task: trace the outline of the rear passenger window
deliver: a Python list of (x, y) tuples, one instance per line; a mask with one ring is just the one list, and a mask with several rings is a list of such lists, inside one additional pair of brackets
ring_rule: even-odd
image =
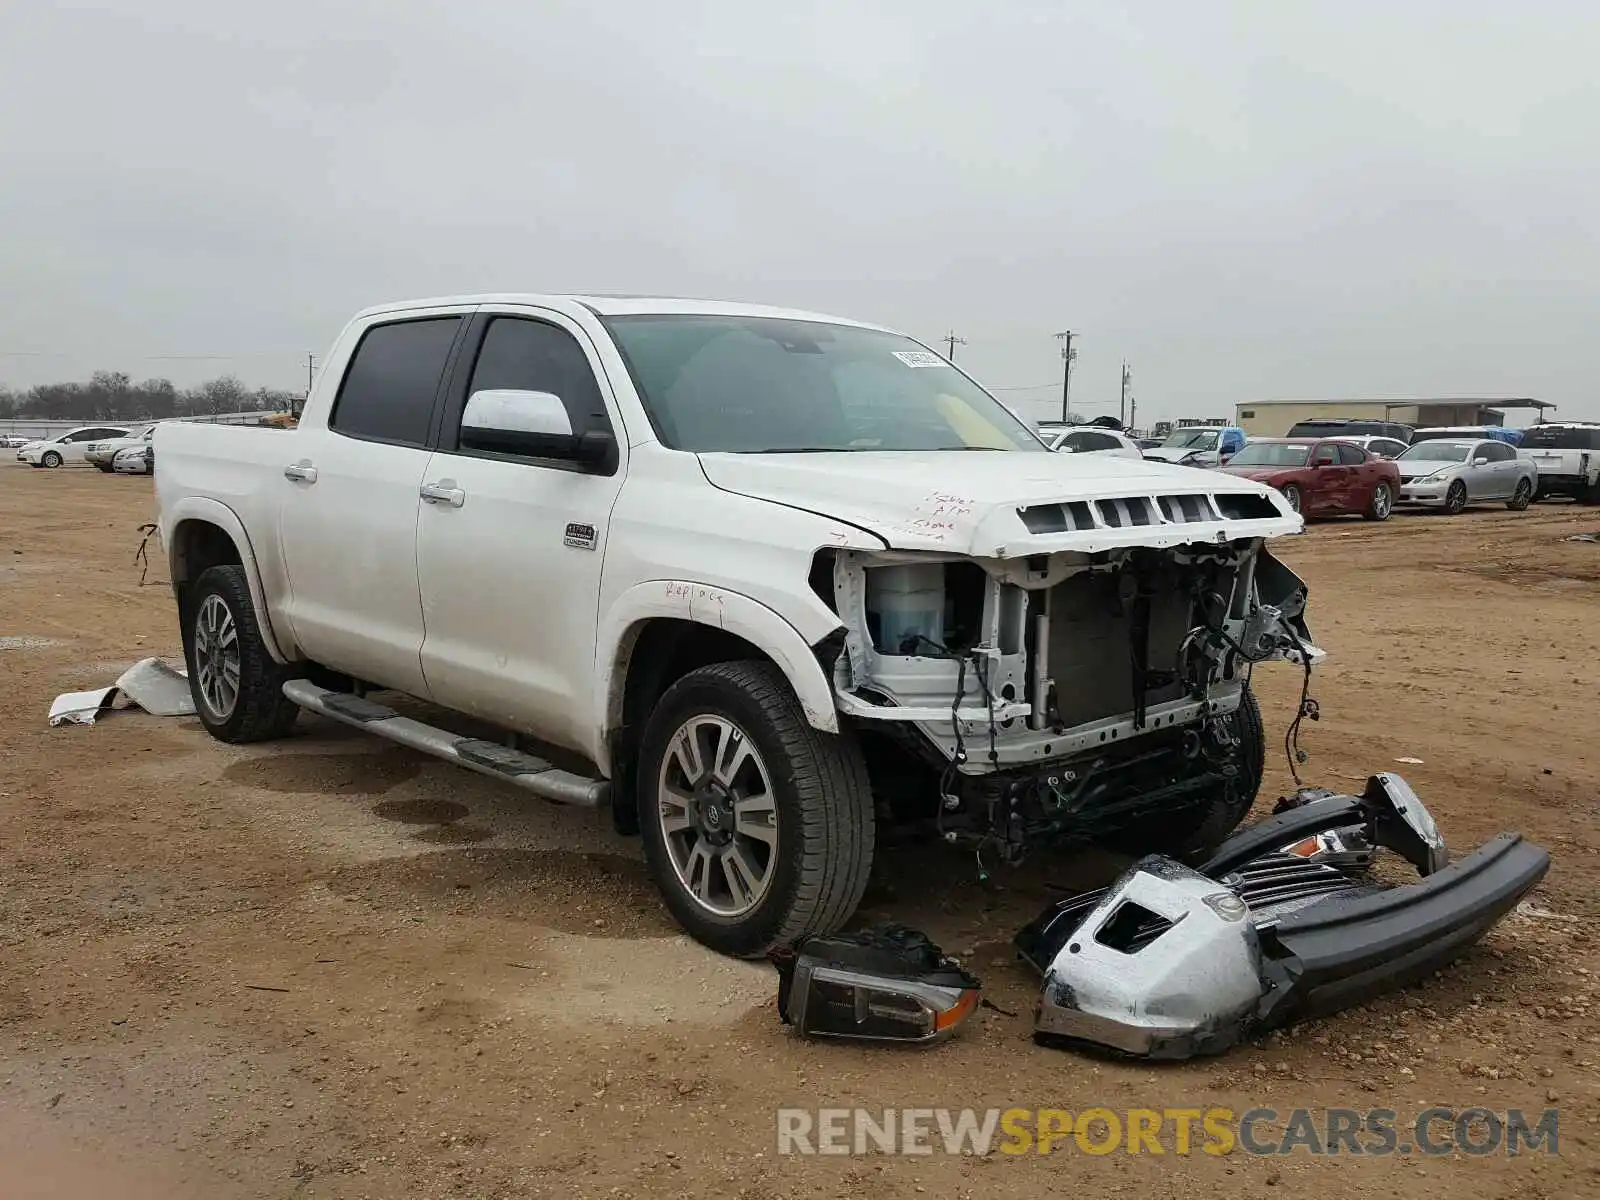
[(568, 332), (556, 326), (526, 318), (500, 317), (491, 320), (478, 353), (467, 394), (498, 388), (552, 393), (563, 401), (574, 435), (611, 428), (600, 389), (582, 347)]
[(1338, 448), (1339, 457), (1342, 465), (1355, 465), (1366, 461), (1366, 455), (1360, 447), (1352, 444), (1342, 443)]
[(460, 327), (460, 316), (406, 321), (374, 326), (366, 331), (357, 347), (342, 382), (329, 422), (331, 428), (350, 437), (415, 446), (427, 445), (434, 404), (452, 344)]

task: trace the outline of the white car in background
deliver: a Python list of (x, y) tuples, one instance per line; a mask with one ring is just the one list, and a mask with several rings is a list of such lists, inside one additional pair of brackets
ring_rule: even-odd
[(1406, 443), (1395, 438), (1376, 435), (1333, 436), (1330, 440), (1357, 445), (1366, 450), (1370, 454), (1380, 458), (1392, 460), (1397, 458), (1408, 448)]
[(1102, 427), (1082, 427), (1058, 432), (1044, 431), (1043, 438), (1050, 449), (1063, 453), (1084, 454), (1102, 454), (1143, 460), (1143, 452), (1136, 441), (1122, 433)]
[(29, 444), (34, 439), (21, 435), (0, 435), (0, 448), (11, 449), (19, 449)]
[(117, 450), (109, 467), (103, 468), (117, 474), (153, 474), (153, 444), (145, 438)]
[(142, 449), (151, 442), (156, 426), (152, 424), (125, 437), (112, 438), (90, 443), (84, 449), (84, 461), (108, 473), (113, 470), (113, 462), (121, 451), (130, 447)]
[(88, 445), (98, 440), (129, 437), (130, 429), (118, 426), (89, 426), (66, 431), (50, 439), (30, 442), (18, 451), (18, 461), (25, 461), (36, 467), (55, 468), (69, 462), (82, 462)]

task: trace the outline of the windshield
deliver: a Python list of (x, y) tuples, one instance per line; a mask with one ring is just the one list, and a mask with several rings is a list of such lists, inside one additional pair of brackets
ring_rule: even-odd
[(1310, 446), (1287, 443), (1257, 442), (1249, 443), (1228, 461), (1228, 467), (1247, 466), (1298, 467), (1306, 463), (1310, 450)]
[(1465, 462), (1475, 443), (1463, 442), (1427, 441), (1413, 445), (1398, 457), (1397, 461), (1410, 461)]
[(829, 323), (769, 318), (692, 315), (650, 315), (606, 318), (661, 442), (671, 448), (697, 452), (767, 452), (983, 450), (1047, 452), (1046, 447), (1010, 411), (940, 357), (901, 335)]
[(1218, 434), (1216, 430), (1190, 429), (1182, 429), (1174, 432), (1161, 444), (1163, 448), (1171, 448), (1212, 449), (1216, 447)]

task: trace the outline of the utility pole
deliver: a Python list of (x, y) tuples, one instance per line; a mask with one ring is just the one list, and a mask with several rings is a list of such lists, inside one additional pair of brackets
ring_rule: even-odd
[(1061, 354), (1064, 364), (1062, 402), (1062, 419), (1064, 423), (1070, 423), (1070, 380), (1072, 364), (1076, 357), (1076, 351), (1073, 347), (1074, 331), (1057, 332), (1053, 336), (1062, 342)]
[(958, 345), (967, 345), (966, 339), (959, 337), (952, 330), (942, 339), (947, 343), (948, 349), (947, 357), (949, 361), (953, 363), (955, 358), (955, 347)]
[(308, 398), (313, 385), (315, 357), (313, 353), (307, 353), (307, 396)]
[(1121, 397), (1119, 405), (1119, 419), (1125, 426), (1129, 424), (1128, 412), (1127, 412), (1131, 386), (1131, 368), (1125, 359), (1122, 364), (1121, 377)]

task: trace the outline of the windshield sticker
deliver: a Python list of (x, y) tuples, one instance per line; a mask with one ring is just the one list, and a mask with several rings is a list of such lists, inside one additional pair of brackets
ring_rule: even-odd
[(916, 368), (939, 367), (947, 365), (944, 359), (934, 353), (926, 351), (909, 351), (905, 352), (893, 352), (893, 356), (909, 367)]

